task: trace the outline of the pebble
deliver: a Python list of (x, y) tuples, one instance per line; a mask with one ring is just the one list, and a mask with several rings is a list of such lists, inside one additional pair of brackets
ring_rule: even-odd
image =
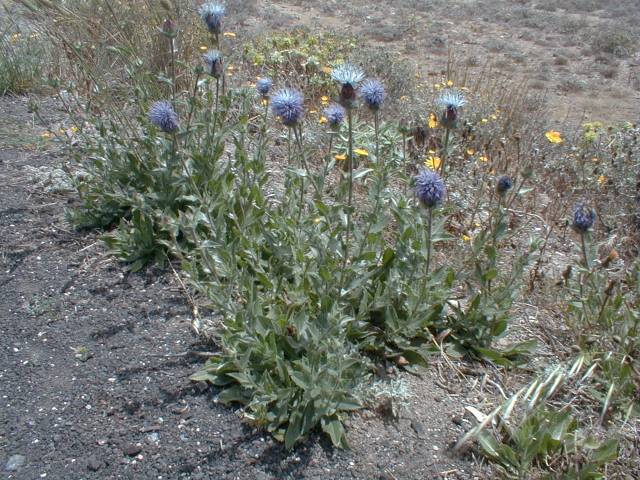
[(137, 455), (142, 451), (142, 447), (140, 445), (130, 444), (123, 444), (121, 448), (122, 452), (126, 455), (132, 457)]
[(102, 466), (102, 462), (98, 460), (95, 456), (90, 456), (87, 460), (87, 466), (88, 470), (95, 472), (99, 470)]
[(16, 471), (26, 463), (26, 457), (22, 455), (14, 455), (10, 457), (5, 466), (5, 470), (8, 471)]

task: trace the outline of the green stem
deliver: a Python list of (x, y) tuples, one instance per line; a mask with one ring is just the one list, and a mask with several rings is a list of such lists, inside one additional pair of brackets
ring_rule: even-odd
[(352, 225), (351, 212), (351, 208), (353, 192), (353, 133), (352, 110), (347, 108), (348, 130), (348, 152), (349, 184), (347, 210), (347, 224), (342, 266), (342, 271), (340, 284), (342, 289), (344, 284), (347, 259), (349, 255), (349, 247)]
[(581, 248), (585, 267), (589, 272), (591, 269), (587, 251), (586, 234), (587, 233), (581, 233)]
[(175, 57), (175, 51), (174, 38), (170, 38), (169, 40), (171, 52), (171, 67), (172, 89), (172, 102), (175, 109), (176, 93), (176, 80)]
[(384, 163), (383, 159), (380, 158), (379, 153), (379, 112), (376, 110), (374, 113), (374, 120), (375, 140), (376, 144), (375, 148), (376, 156), (376, 161), (379, 165), (383, 167)]
[(429, 277), (430, 267), (432, 252), (432, 218), (433, 208), (428, 208), (428, 231), (427, 229), (428, 236), (428, 245), (426, 265), (425, 278), (425, 284), (429, 281)]
[(450, 137), (450, 128), (446, 127), (445, 130), (445, 135), (443, 147), (441, 154), (441, 160), (440, 173), (444, 179), (446, 177), (445, 170), (445, 166), (448, 154), (448, 150)]

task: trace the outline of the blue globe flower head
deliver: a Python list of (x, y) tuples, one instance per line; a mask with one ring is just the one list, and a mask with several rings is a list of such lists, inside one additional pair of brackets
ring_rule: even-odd
[(446, 194), (446, 187), (443, 180), (437, 172), (429, 169), (422, 169), (416, 177), (416, 183), (415, 192), (420, 202), (427, 208), (432, 208), (440, 204), (443, 200)]
[(441, 122), (445, 128), (456, 128), (458, 111), (461, 108), (467, 103), (464, 94), (458, 90), (450, 89), (443, 92), (437, 100), (438, 105), (444, 109), (441, 118)]
[(341, 105), (337, 104), (332, 104), (323, 111), (324, 115), (330, 128), (338, 131), (345, 118), (346, 114), (346, 110)]
[(174, 133), (179, 127), (179, 122), (177, 114), (170, 103), (166, 101), (158, 101), (153, 103), (149, 111), (149, 120), (157, 127), (166, 133)]
[(210, 50), (202, 56), (203, 60), (207, 67), (207, 73), (217, 79), (221, 77), (224, 72), (224, 63), (222, 55), (218, 50)]
[(211, 33), (218, 34), (222, 32), (222, 21), (226, 12), (224, 5), (214, 2), (208, 2), (200, 5), (198, 12), (201, 18), (206, 24)]
[(496, 186), (496, 190), (499, 195), (504, 196), (513, 186), (513, 180), (508, 176), (501, 176), (498, 180)]
[(384, 86), (380, 81), (373, 79), (367, 80), (360, 86), (360, 94), (365, 103), (371, 110), (375, 111), (379, 110), (386, 97), (386, 92)]
[(280, 118), (283, 124), (288, 127), (293, 127), (299, 122), (303, 115), (303, 96), (298, 90), (284, 88), (275, 93), (271, 101), (271, 107), (273, 114)]
[(574, 212), (573, 227), (576, 232), (583, 234), (589, 231), (593, 226), (595, 222), (596, 218), (596, 213), (594, 209), (588, 206), (583, 202), (581, 202), (576, 205)]
[(333, 79), (341, 85), (340, 98), (341, 104), (346, 108), (352, 108), (355, 106), (357, 96), (356, 89), (358, 85), (364, 78), (364, 74), (360, 68), (352, 64), (347, 63), (334, 68), (331, 75)]
[(256, 85), (256, 89), (258, 93), (264, 97), (268, 96), (273, 84), (272, 80), (269, 78), (261, 78), (257, 81)]

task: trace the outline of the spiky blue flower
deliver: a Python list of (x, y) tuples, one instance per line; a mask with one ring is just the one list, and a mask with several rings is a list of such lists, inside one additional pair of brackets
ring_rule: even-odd
[(357, 94), (356, 89), (359, 82), (364, 78), (364, 74), (360, 68), (351, 64), (342, 64), (332, 70), (332, 78), (341, 85), (340, 96), (340, 102), (345, 108), (350, 109), (354, 108), (356, 105)]
[(505, 195), (509, 189), (510, 190), (513, 186), (513, 180), (508, 176), (503, 176), (498, 179), (496, 186), (496, 190), (499, 195)]
[(576, 205), (574, 212), (573, 227), (575, 231), (582, 234), (585, 233), (592, 228), (595, 222), (596, 218), (596, 213), (594, 209), (588, 206), (583, 202), (581, 202)]
[(437, 102), (444, 110), (441, 116), (441, 122), (446, 129), (455, 128), (457, 124), (457, 120), (458, 110), (466, 104), (466, 100), (464, 94), (458, 90), (450, 89), (443, 92), (438, 99)]
[(458, 109), (467, 104), (466, 99), (463, 93), (457, 90), (453, 89), (449, 89), (444, 91), (438, 98), (437, 102), (441, 107), (446, 109), (451, 108)]
[(157, 101), (151, 105), (148, 116), (151, 122), (158, 128), (167, 133), (174, 133), (179, 127), (179, 122), (177, 114), (170, 103), (166, 101)]
[(420, 202), (427, 208), (432, 208), (440, 204), (443, 200), (446, 194), (446, 187), (440, 175), (434, 171), (429, 169), (422, 169), (416, 177), (416, 183), (415, 192)]
[(360, 94), (366, 105), (372, 110), (378, 111), (386, 97), (386, 92), (383, 85), (380, 81), (373, 79), (364, 81), (360, 88)]
[(292, 127), (296, 125), (303, 115), (303, 96), (298, 90), (284, 88), (275, 93), (271, 101), (271, 107), (273, 114), (280, 118), (282, 122), (285, 126)]
[(224, 5), (214, 2), (208, 2), (200, 5), (198, 12), (201, 18), (206, 24), (211, 33), (218, 34), (222, 31), (222, 21), (226, 12)]
[(359, 67), (352, 64), (347, 63), (338, 66), (332, 70), (331, 77), (336, 81), (342, 85), (349, 85), (355, 88), (359, 82), (363, 80), (364, 76), (363, 71)]
[(221, 77), (224, 71), (224, 64), (222, 54), (217, 50), (210, 50), (202, 56), (204, 62), (207, 66), (207, 73), (217, 79)]
[(336, 104), (332, 104), (326, 108), (323, 113), (326, 119), (328, 124), (331, 128), (335, 130), (339, 129), (345, 118), (346, 114), (346, 110), (340, 105)]
[(272, 80), (269, 78), (261, 78), (257, 81), (256, 85), (256, 89), (258, 92), (260, 94), (264, 97), (268, 96), (273, 84)]

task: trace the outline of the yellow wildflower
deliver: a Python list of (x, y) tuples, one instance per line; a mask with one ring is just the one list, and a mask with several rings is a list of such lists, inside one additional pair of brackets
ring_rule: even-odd
[(327, 96), (323, 96), (322, 95), (321, 100), (322, 105), (327, 105), (329, 102), (329, 97)]
[(317, 217), (314, 219), (314, 223), (317, 224), (321, 223), (322, 221), (322, 217)]
[(326, 74), (331, 74), (333, 70), (331, 67), (327, 66), (323, 67), (322, 67), (321, 71)]
[(490, 119), (494, 121), (497, 120), (497, 115), (493, 114), (491, 116), (490, 114)]
[(229, 37), (234, 38), (236, 37), (236, 33), (232, 32), (224, 32), (223, 35), (225, 37)]
[(546, 131), (545, 135), (549, 142), (554, 144), (558, 144), (563, 142), (564, 141), (562, 137), (560, 132), (552, 130), (551, 130), (547, 132)]
[(479, 160), (483, 162), (488, 162), (489, 160), (489, 158), (487, 156), (483, 155), (479, 157)]
[(208, 49), (209, 48), (205, 45), (202, 45), (198, 48), (202, 51), (207, 51)]
[(600, 175), (597, 180), (600, 187), (602, 187), (606, 181), (606, 177), (604, 175)]
[(322, 124), (326, 124), (328, 121), (326, 117), (325, 116), (321, 116), (319, 120), (319, 123)]
[(437, 84), (434, 84), (434, 89), (436, 90), (440, 90), (442, 87), (443, 86), (439, 83), (435, 83)]
[(345, 161), (347, 158), (346, 154), (338, 154), (333, 158), (338, 161)]
[(314, 109), (312, 109), (308, 111), (310, 112), (308, 113), (313, 114), (318, 113), (318, 111)]
[(367, 157), (368, 157), (369, 154), (367, 150), (365, 149), (360, 148), (356, 148), (355, 150), (354, 148), (354, 153), (360, 156)]
[(462, 237), (463, 241), (470, 241), (471, 239), (471, 237), (467, 235), (463, 234)]
[(433, 170), (437, 170), (439, 169), (442, 162), (440, 157), (431, 155), (429, 155), (425, 161), (424, 163), (426, 167), (427, 167)]
[(43, 139), (47, 139), (51, 138), (53, 134), (52, 133), (47, 131), (47, 132), (42, 133), (41, 136)]
[(448, 87), (452, 87), (454, 84), (455, 83), (451, 80), (447, 80), (446, 84), (447, 84)]
[(472, 148), (468, 148), (466, 151), (467, 155), (472, 156), (475, 154), (475, 150)]
[(261, 101), (261, 103), (264, 107), (265, 106), (268, 104), (268, 100), (263, 98)]
[(431, 129), (433, 129), (437, 127), (438, 125), (438, 121), (436, 116), (432, 111), (429, 115), (428, 122), (428, 127)]
[(484, 118), (482, 118), (481, 121), (481, 123), (485, 124), (488, 123), (488, 119)]

